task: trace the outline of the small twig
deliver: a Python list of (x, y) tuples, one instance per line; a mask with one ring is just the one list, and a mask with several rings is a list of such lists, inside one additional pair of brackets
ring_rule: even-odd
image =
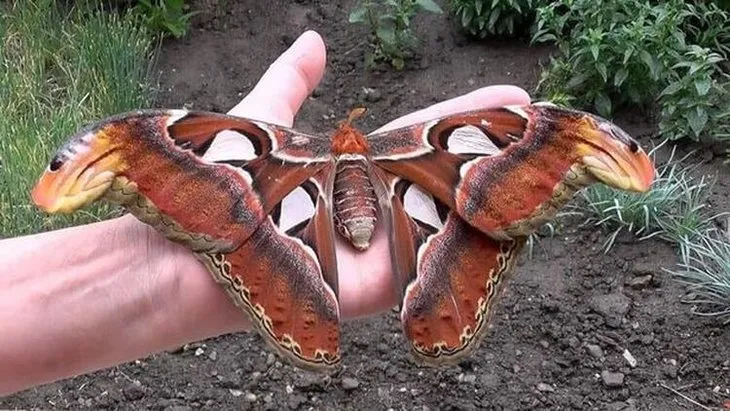
[(689, 402), (707, 411), (713, 411), (712, 409), (692, 399), (678, 391), (662, 383), (658, 384), (664, 388), (670, 391), (684, 399)]
[(367, 43), (367, 41), (362, 41), (356, 44), (348, 50), (343, 53), (343, 55), (347, 55), (349, 54), (358, 48)]
[(120, 374), (123, 378), (136, 385), (139, 384), (139, 381), (131, 378), (125, 373), (120, 369), (118, 367), (116, 370), (118, 374)]

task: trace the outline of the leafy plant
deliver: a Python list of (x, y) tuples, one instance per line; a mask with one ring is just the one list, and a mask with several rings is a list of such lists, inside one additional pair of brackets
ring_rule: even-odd
[(182, 37), (188, 30), (191, 18), (197, 13), (193, 12), (187, 12), (185, 2), (185, 0), (138, 0), (138, 4), (133, 8), (134, 12), (141, 16), (149, 28), (155, 32), (168, 33), (177, 38)]
[(712, 2), (688, 2), (685, 4), (686, 16), (682, 25), (682, 31), (686, 34), (688, 41), (702, 47), (708, 48), (719, 54), (725, 59), (730, 58), (730, 11), (730, 0), (724, 9)]
[(668, 67), (675, 63), (685, 44), (684, 35), (676, 28), (684, 17), (681, 0), (675, 0), (654, 4), (641, 0), (614, 1), (610, 0), (560, 0), (538, 8), (536, 29), (532, 42), (555, 42), (561, 53), (562, 65), (551, 64), (543, 78), (556, 78), (542, 83), (550, 85), (563, 84), (563, 93), (574, 97), (579, 107), (592, 106), (603, 116), (610, 116), (616, 107), (628, 104), (647, 106), (651, 104), (663, 87), (662, 82)]
[(679, 270), (670, 271), (679, 281), (687, 285), (689, 293), (685, 301), (699, 307), (695, 314), (710, 316), (717, 316), (730, 322), (730, 238), (725, 238), (717, 231), (712, 231), (708, 233), (702, 233), (695, 236), (696, 240), (683, 243), (681, 250), (681, 261), (679, 265)]
[[(699, 141), (702, 137), (719, 140), (730, 140), (730, 82), (727, 75), (719, 72), (717, 63), (723, 60), (720, 55), (698, 45), (691, 45), (680, 61), (671, 67), (667, 75), (668, 86), (659, 94), (662, 116), (659, 126), (660, 134), (667, 138), (675, 140), (687, 137)], [(717, 79), (725, 79), (724, 83)]]
[(349, 23), (364, 24), (370, 32), (369, 42), (371, 47), (370, 51), (366, 56), (366, 62), (369, 67), (380, 61), (385, 61), (389, 63), (395, 68), (400, 70), (404, 67), (406, 58), (412, 57), (412, 53), (418, 41), (412, 31), (411, 21), (419, 11), (425, 11), (433, 13), (442, 13), (441, 8), (432, 0), (361, 0), (349, 15)]
[(525, 33), (534, 20), (535, 14), (534, 8), (538, 0), (450, 0), (450, 8), (464, 30), (471, 35), (480, 38), (485, 38), (489, 36), (510, 36)]

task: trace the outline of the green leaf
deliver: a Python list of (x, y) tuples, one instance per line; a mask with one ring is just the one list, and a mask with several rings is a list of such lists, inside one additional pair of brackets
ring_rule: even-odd
[(568, 81), (566, 85), (567, 88), (573, 90), (581, 86), (588, 78), (588, 74), (584, 73), (580, 73), (572, 76)]
[(614, 77), (614, 86), (618, 88), (622, 85), (628, 76), (628, 71), (624, 68), (623, 67), (617, 71)]
[(590, 50), (594, 60), (598, 60), (598, 58), (600, 50), (598, 45), (596, 44), (592, 45), (591, 44)]
[(624, 51), (623, 60), (623, 64), (626, 65), (626, 64), (629, 59), (633, 54), (634, 51), (633, 48), (629, 47)]
[(668, 86), (660, 93), (660, 97), (663, 96), (672, 95), (683, 89), (683, 84), (680, 82), (676, 82), (672, 83)]
[(553, 34), (551, 33), (547, 33), (535, 37), (532, 42), (538, 43), (550, 41), (554, 41), (553, 42), (557, 41), (557, 37)]
[(367, 13), (367, 9), (366, 8), (361, 6), (354, 9), (351, 12), (348, 19), (349, 23), (361, 23), (365, 22)]
[(695, 137), (699, 137), (703, 130), (708, 120), (708, 114), (704, 109), (700, 107), (696, 107), (695, 110), (691, 110), (687, 112), (685, 117), (688, 121), (689, 125), (695, 136)]
[(699, 64), (695, 62), (693, 62), (690, 64), (690, 68), (688, 74), (691, 75), (695, 73), (703, 67)]
[(610, 117), (612, 110), (612, 104), (610, 98), (604, 93), (602, 92), (595, 96), (594, 103), (597, 110), (601, 116), (606, 117)]
[(708, 93), (710, 89), (712, 84), (712, 80), (708, 77), (704, 77), (704, 78), (699, 79), (694, 82), (695, 87), (699, 96), (704, 96)]
[(396, 36), (394, 28), (389, 26), (380, 26), (376, 31), (377, 37), (384, 43), (388, 45), (394, 45), (396, 42)]
[(419, 6), (423, 9), (429, 12), (437, 14), (442, 14), (443, 12), (440, 6), (437, 4), (432, 0), (416, 0), (415, 4)]
[(606, 65), (602, 63), (596, 63), (596, 69), (599, 73), (605, 84), (606, 83), (608, 82), (608, 78), (607, 69)]
[(659, 63), (655, 56), (653, 56), (645, 50), (641, 50), (640, 56), (642, 60), (650, 71), (652, 79), (658, 79), (659, 75)]
[(488, 26), (492, 32), (494, 32), (494, 28), (499, 18), (500, 14), (499, 10), (493, 10), (491, 13), (488, 24)]
[(474, 11), (471, 9), (465, 9), (465, 10), (461, 17), (461, 21), (462, 27), (468, 28), (471, 24), (472, 20), (474, 17)]

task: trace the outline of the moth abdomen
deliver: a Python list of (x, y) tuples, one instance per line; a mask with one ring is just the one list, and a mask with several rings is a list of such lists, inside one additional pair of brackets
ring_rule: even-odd
[(366, 159), (359, 155), (348, 155), (339, 157), (337, 163), (333, 194), (333, 214), (335, 226), (340, 234), (359, 250), (368, 249), (377, 218), (377, 196), (368, 176)]

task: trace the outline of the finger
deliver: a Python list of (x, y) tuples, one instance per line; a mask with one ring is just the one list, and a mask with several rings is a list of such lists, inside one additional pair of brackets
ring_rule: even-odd
[(521, 88), (515, 86), (505, 85), (498, 85), (481, 88), (461, 96), (435, 104), (427, 108), (409, 114), (393, 121), (378, 129), (377, 131), (383, 131), (433, 119), (455, 113), (471, 110), (509, 105), (518, 105), (529, 104), (531, 100), (529, 94)]
[(286, 126), (292, 126), (295, 114), (320, 81), (324, 74), (326, 58), (325, 44), (319, 34), (314, 31), (307, 31), (300, 36), (268, 69), (254, 88), (243, 100), (230, 110), (229, 114), (250, 118)]

